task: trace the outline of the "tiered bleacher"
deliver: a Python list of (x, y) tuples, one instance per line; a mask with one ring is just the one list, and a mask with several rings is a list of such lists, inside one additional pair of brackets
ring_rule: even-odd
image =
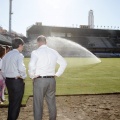
[[(26, 32), (27, 36), (27, 38), (25, 37), (22, 38), (25, 40), (26, 44), (37, 38), (41, 34), (46, 36), (47, 37), (55, 35), (59, 35), (58, 36), (75, 42), (81, 45), (100, 57), (107, 57), (116, 56), (118, 57), (120, 53), (120, 30), (114, 30), (96, 29), (91, 29), (73, 28), (65, 27), (47, 26), (42, 26), (42, 24), (37, 24), (29, 27)], [(6, 44), (10, 45), (11, 43), (12, 38), (8, 35), (2, 34), (0, 34), (0, 44)], [(33, 46), (30, 45), (30, 46), (28, 49)], [(28, 48), (24, 48), (26, 49)], [(62, 36), (59, 36), (60, 35)], [(25, 51), (24, 52), (25, 54)]]
[(1, 44), (5, 45), (3, 44), (7, 45), (11, 45), (12, 39), (8, 36), (7, 36), (0, 34), (0, 44)]

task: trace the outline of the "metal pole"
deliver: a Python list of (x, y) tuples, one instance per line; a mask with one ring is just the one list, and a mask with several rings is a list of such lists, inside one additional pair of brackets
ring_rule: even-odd
[(9, 0), (9, 33), (11, 36), (11, 21), (12, 9), (12, 0)]

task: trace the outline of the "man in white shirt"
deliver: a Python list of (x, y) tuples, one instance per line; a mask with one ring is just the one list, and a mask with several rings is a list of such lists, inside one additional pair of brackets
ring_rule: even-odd
[[(46, 45), (46, 37), (41, 35), (37, 38), (37, 42), (39, 47), (36, 51), (35, 49), (31, 54), (31, 57), (29, 65), (29, 70), (28, 70), (30, 77), (31, 78), (32, 78), (34, 83), (33, 84), (33, 94), (34, 112), (34, 119), (37, 120), (42, 120), (43, 108), (43, 101), (45, 96), (48, 105), (49, 113), (49, 119), (52, 120), (56, 120), (56, 102), (55, 98), (56, 86), (55, 76), (59, 77), (64, 71), (67, 65), (67, 64), (63, 57), (56, 51), (50, 48)], [(60, 65), (60, 66), (57, 72), (55, 74), (55, 67), (57, 63)]]
[(23, 49), (23, 46), (24, 42), (21, 38), (17, 38), (13, 40), (12, 39), (12, 44), (13, 50), (12, 50), (6, 54), (3, 58), (2, 66), (2, 70), (3, 76), (4, 76), (6, 80), (5, 80), (8, 91), (9, 99), (8, 113), (8, 117), (7, 120), (17, 120), (18, 116), (19, 116), (20, 108), (24, 92), (24, 84), (25, 86), (23, 79), (27, 78), (26, 77), (26, 70), (25, 66), (23, 62), (24, 57), (21, 53)]

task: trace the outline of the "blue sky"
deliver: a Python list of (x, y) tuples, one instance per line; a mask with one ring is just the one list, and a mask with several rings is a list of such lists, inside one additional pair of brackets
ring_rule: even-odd
[[(99, 27), (102, 26), (112, 26), (112, 28), (116, 28), (115, 27), (120, 29), (120, 0), (13, 0), (12, 3), (12, 13), (13, 11), (12, 20), (12, 30), (13, 30), (19, 33), (26, 35), (26, 28), (37, 22), (42, 22), (43, 25), (58, 26), (73, 27), (79, 27), (79, 25), (87, 25), (88, 23), (88, 13), (91, 8), (94, 12), (94, 25)], [(8, 30), (9, 26), (9, 0), (0, 0), (0, 26)]]

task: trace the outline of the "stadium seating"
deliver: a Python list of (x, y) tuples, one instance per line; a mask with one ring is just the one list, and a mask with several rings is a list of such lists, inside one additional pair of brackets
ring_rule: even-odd
[(11, 44), (12, 40), (9, 36), (5, 36), (0, 34), (0, 44)]

